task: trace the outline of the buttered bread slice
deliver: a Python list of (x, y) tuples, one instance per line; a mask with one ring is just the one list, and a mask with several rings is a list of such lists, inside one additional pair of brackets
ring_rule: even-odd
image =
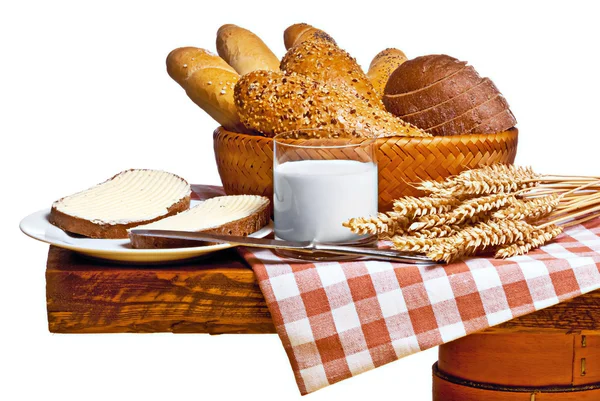
[(68, 232), (79, 234), (87, 237), (108, 239), (127, 238), (129, 228), (153, 222), (189, 209), (190, 205), (191, 188), (187, 182), (179, 176), (163, 171), (140, 169), (125, 170), (104, 182), (81, 192), (63, 198), (53, 203), (50, 215), (50, 222)]
[[(270, 219), (270, 210), (268, 198), (254, 195), (237, 195), (211, 198), (188, 210), (171, 217), (149, 224), (136, 227), (138, 229), (176, 230), (180, 231), (199, 232), (228, 235), (245, 236), (257, 231), (268, 223)], [(193, 241), (145, 236), (140, 236), (130, 232), (131, 243), (134, 248), (169, 248), (191, 246), (199, 246), (198, 242)]]

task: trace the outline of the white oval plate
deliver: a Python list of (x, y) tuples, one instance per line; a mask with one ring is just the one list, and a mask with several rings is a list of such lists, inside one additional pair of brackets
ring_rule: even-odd
[[(59, 247), (78, 252), (91, 257), (127, 263), (160, 263), (178, 261), (197, 257), (221, 250), (231, 248), (231, 244), (223, 244), (193, 247), (162, 249), (132, 249), (129, 239), (94, 239), (67, 233), (49, 222), (50, 209), (48, 208), (34, 213), (24, 218), (19, 225), (22, 232), (34, 239)], [(258, 231), (248, 236), (259, 238), (265, 237), (273, 231), (272, 222)], [(192, 201), (193, 206), (200, 201)]]

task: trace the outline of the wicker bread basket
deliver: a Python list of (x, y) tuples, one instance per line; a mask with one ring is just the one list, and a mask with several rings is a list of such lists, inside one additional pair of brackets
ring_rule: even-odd
[[(377, 139), (377, 159), (379, 171), (379, 209), (383, 211), (391, 208), (393, 200), (406, 195), (419, 195), (419, 191), (415, 190), (411, 183), (432, 179), (439, 180), (467, 169), (499, 162), (504, 163), (513, 163), (516, 155), (518, 138), (518, 130), (514, 128), (507, 131), (495, 134), (475, 134), (424, 138), (390, 137)], [(217, 166), (226, 194), (254, 194), (272, 197), (273, 142), (271, 138), (230, 132), (219, 126), (214, 132), (214, 148)]]

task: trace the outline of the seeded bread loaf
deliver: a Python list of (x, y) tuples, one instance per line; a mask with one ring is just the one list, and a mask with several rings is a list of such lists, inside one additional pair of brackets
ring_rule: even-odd
[[(177, 230), (182, 231), (201, 232), (225, 235), (246, 236), (257, 231), (266, 225), (270, 219), (270, 201), (266, 197), (251, 195), (239, 195), (237, 196), (222, 196), (209, 199), (190, 209), (174, 216), (149, 224), (135, 227), (139, 229)], [(129, 235), (133, 248), (169, 248), (201, 245), (195, 241), (136, 235), (135, 231), (130, 231)]]
[(389, 48), (382, 51), (375, 56), (371, 62), (367, 74), (367, 76), (373, 85), (374, 89), (381, 98), (384, 94), (385, 87), (390, 76), (401, 64), (407, 61), (407, 57), (401, 50), (393, 48)]
[(128, 170), (120, 173), (106, 181), (86, 190), (60, 199), (53, 204), (49, 218), (51, 223), (68, 232), (92, 238), (127, 238), (127, 229), (162, 219), (188, 209), (190, 205), (191, 188), (189, 184), (180, 177), (170, 173), (154, 170)]
[(361, 99), (370, 107), (384, 108), (382, 101), (374, 89), (372, 84), (354, 58), (334, 44), (326, 41), (306, 41), (291, 48), (282, 59), (281, 68), (284, 72), (301, 74), (321, 83), (338, 86), (345, 85), (348, 91)]
[(248, 30), (232, 24), (227, 24), (220, 27), (217, 33), (216, 45), (218, 54), (222, 58), (241, 75), (256, 70), (278, 70), (280, 61), (262, 40), (256, 35)]
[(299, 23), (289, 26), (284, 32), (284, 43), (286, 50), (291, 48), (300, 43), (307, 41), (317, 41), (321, 40), (329, 42), (335, 45), (336, 43), (332, 37), (322, 30), (305, 23)]
[(244, 126), (240, 123), (233, 100), (233, 89), (240, 75), (220, 57), (203, 49), (192, 47), (184, 47), (173, 50), (168, 56), (166, 61), (168, 73), (176, 82), (180, 84), (192, 101), (198, 105), (221, 125), (229, 130), (237, 132), (245, 132)]
[(368, 106), (354, 95), (345, 90), (345, 86), (340, 87), (317, 82), (304, 75), (269, 71), (256, 71), (242, 77), (235, 88), (235, 101), (240, 119), (249, 128), (270, 136), (293, 130), (317, 128), (328, 130), (343, 131), (352, 135), (367, 137), (392, 136), (430, 136), (427, 133), (397, 118), (384, 110)]

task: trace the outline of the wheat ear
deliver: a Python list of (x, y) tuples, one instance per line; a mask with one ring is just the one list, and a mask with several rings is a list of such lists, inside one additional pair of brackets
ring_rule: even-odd
[(422, 198), (408, 196), (395, 200), (393, 204), (394, 210), (397, 214), (409, 217), (415, 217), (449, 212), (452, 208), (458, 204), (457, 200), (453, 198), (435, 197), (420, 197)]
[(352, 218), (342, 224), (343, 226), (349, 228), (353, 233), (362, 235), (369, 234), (373, 234), (385, 236), (390, 236), (396, 234), (403, 234), (406, 230), (409, 220), (403, 216), (393, 216), (383, 213), (379, 213), (377, 217), (364, 217)]
[(447, 197), (463, 197), (475, 195), (484, 195), (513, 192), (520, 189), (532, 187), (538, 185), (541, 175), (534, 173), (532, 169), (513, 165), (494, 164), (494, 165), (483, 167), (479, 169), (470, 170), (466, 170), (459, 174), (449, 178), (441, 183), (433, 181), (424, 181), (416, 187), (419, 189), (437, 195)]
[(488, 212), (499, 209), (516, 201), (515, 197), (501, 193), (467, 200), (450, 212), (436, 215), (426, 216), (420, 218), (409, 226), (409, 231), (418, 231), (424, 229), (446, 225), (458, 225), (469, 222), (476, 222), (478, 218), (482, 217)]
[(526, 240), (521, 240), (511, 244), (502, 246), (496, 251), (495, 258), (506, 258), (525, 254), (531, 250), (540, 247), (558, 236), (564, 230), (561, 226), (551, 225), (541, 229), (537, 229), (532, 233), (530, 238)]
[(422, 238), (411, 236), (394, 236), (390, 238), (390, 239), (393, 244), (394, 249), (404, 252), (417, 253), (425, 253), (429, 251), (433, 246), (438, 245), (447, 238)]
[(435, 261), (440, 261), (451, 262), (459, 259), (465, 256), (469, 256), (493, 246), (497, 246), (515, 243), (521, 240), (525, 240), (529, 238), (535, 227), (523, 221), (503, 220), (480, 223), (474, 226), (465, 228), (447, 240), (431, 247), (427, 253), (428, 257)]
[(518, 200), (511, 206), (505, 209), (501, 209), (493, 214), (493, 217), (499, 219), (509, 219), (518, 220), (525, 219), (529, 221), (536, 221), (552, 213), (558, 206), (562, 198), (556, 194), (525, 200)]

